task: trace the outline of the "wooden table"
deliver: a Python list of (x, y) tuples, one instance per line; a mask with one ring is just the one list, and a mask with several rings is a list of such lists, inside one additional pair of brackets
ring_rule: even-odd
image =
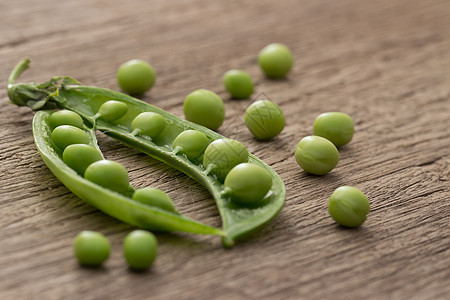
[[(284, 180), (287, 191), (286, 205), (279, 216), (270, 224), (230, 250), (223, 249), (219, 238), (184, 234), (157, 234), (160, 246), (158, 259), (147, 273), (134, 273), (128, 270), (121, 251), (123, 237), (134, 228), (97, 211), (73, 195), (56, 179), (44, 164), (35, 148), (31, 131), (32, 111), (9, 105), (5, 89), (1, 88), (0, 199), (0, 299), (365, 299), (448, 299), (450, 292), (450, 197), (449, 170), (450, 146), (450, 4), (448, 0), (424, 1), (394, 0), (368, 1), (353, 0), (277, 1), (94, 1), (18, 0), (0, 2), (0, 79), (2, 88), (14, 64), (27, 55), (32, 59), (32, 67), (21, 80), (42, 82), (56, 75), (73, 76), (85, 84), (119, 90), (114, 76), (119, 65), (132, 57), (149, 61), (157, 71), (157, 85), (141, 99), (181, 117), (184, 97), (196, 88), (215, 90), (225, 101), (227, 117), (219, 133), (243, 142), (250, 151), (274, 168)], [(135, 187), (155, 186), (169, 193), (182, 213), (211, 225), (220, 227), (220, 219), (213, 200), (204, 188), (183, 174), (99, 134), (99, 143), (106, 157), (125, 164)], [(340, 163), (330, 174), (321, 177), (306, 175), (295, 162), (293, 152), (299, 139), (311, 134), (314, 117), (325, 111), (342, 111), (352, 115), (356, 125), (354, 140), (340, 149)], [(337, 226), (327, 213), (327, 201), (333, 190), (343, 184), (360, 188), (370, 198), (371, 212), (362, 228), (349, 230)], [(244, 125), (243, 111), (253, 100), (268, 98), (282, 106), (288, 124), (281, 135), (269, 142), (256, 141)], [(72, 240), (80, 230), (96, 230), (106, 234), (112, 245), (112, 255), (102, 269), (79, 268), (72, 254)], [(287, 80), (267, 80), (257, 65), (257, 52), (271, 42), (283, 42), (293, 50), (295, 65)], [(239, 101), (229, 99), (221, 81), (222, 74), (232, 68), (248, 70), (255, 82), (255, 92), (251, 99)]]

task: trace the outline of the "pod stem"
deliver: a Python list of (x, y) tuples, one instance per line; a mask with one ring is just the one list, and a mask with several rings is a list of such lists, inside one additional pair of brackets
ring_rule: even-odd
[(20, 76), (23, 72), (29, 68), (30, 60), (27, 56), (25, 59), (24, 59), (15, 66), (10, 75), (8, 79), (8, 83), (7, 85), (8, 91), (12, 86), (12, 85), (16, 83), (16, 81)]

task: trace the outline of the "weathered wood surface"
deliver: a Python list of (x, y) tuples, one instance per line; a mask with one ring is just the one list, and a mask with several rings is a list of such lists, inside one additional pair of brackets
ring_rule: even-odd
[[(0, 65), (1, 97), (0, 188), (0, 299), (141, 299), (145, 298), (166, 299), (443, 299), (450, 296), (450, 192), (449, 185), (450, 134), (450, 4), (448, 0), (432, 1), (386, 0), (254, 1), (4, 1), (0, 2)], [(109, 217), (85, 204), (59, 183), (42, 162), (34, 146), (31, 131), (32, 111), (7, 104), (4, 86), (10, 70), (24, 56), (31, 56), (32, 68), (22, 77), (24, 81), (44, 81), (55, 75), (70, 75), (86, 84), (116, 89), (115, 72), (120, 63), (132, 58), (142, 58), (152, 63), (158, 74), (157, 85), (142, 99), (181, 117), (183, 98), (194, 89), (205, 88), (218, 92), (226, 101), (227, 117), (219, 132), (243, 142), (251, 151), (278, 171), (287, 187), (286, 207), (271, 224), (230, 250), (224, 250), (218, 238), (183, 234), (159, 234), (159, 257), (150, 271), (139, 274), (128, 271), (122, 255), (122, 239), (133, 228)], [(101, 135), (100, 144), (107, 158), (122, 162), (128, 169), (136, 187), (152, 185), (167, 191), (183, 213), (212, 225), (221, 226), (218, 213), (208, 193), (190, 178)], [(356, 122), (355, 140), (341, 149), (341, 160), (333, 172), (324, 177), (307, 176), (295, 163), (293, 152), (298, 141), (311, 133), (313, 120), (319, 113), (334, 110), (348, 112)], [(370, 199), (372, 210), (366, 223), (357, 230), (346, 230), (335, 225), (327, 213), (327, 198), (340, 185), (351, 185), (362, 189)], [(253, 139), (243, 123), (243, 111), (252, 101), (266, 96), (281, 105), (288, 123), (282, 134), (272, 141), (262, 143)], [(112, 242), (112, 256), (101, 270), (79, 268), (72, 255), (71, 241), (79, 231), (87, 229), (103, 232)], [(276, 41), (290, 45), (295, 57), (295, 67), (287, 80), (273, 81), (264, 78), (257, 66), (256, 55), (263, 46)], [(246, 69), (256, 81), (256, 92), (252, 100), (234, 101), (229, 99), (221, 83), (221, 75), (230, 68)]]

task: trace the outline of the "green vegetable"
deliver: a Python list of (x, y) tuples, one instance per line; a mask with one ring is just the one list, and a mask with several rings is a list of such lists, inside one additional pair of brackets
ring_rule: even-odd
[(158, 244), (156, 239), (154, 235), (148, 231), (140, 230), (135, 230), (130, 233), (125, 237), (123, 245), (124, 255), (127, 262), (130, 268), (134, 270), (141, 271), (146, 269), (150, 267), (156, 258), (157, 254)]
[(241, 163), (247, 162), (249, 154), (246, 148), (243, 144), (236, 140), (232, 139), (219, 139), (209, 144), (205, 151), (203, 159), (203, 164), (206, 169), (207, 167), (207, 172), (215, 175), (222, 183), (229, 171), (237, 165)]
[(154, 70), (152, 66), (146, 62), (142, 60), (137, 59), (133, 59), (122, 64), (119, 68), (117, 74), (117, 80), (118, 84), (123, 91), (129, 94), (134, 95), (139, 95), (144, 93), (150, 89), (154, 84), (156, 79), (156, 75)]
[(228, 174), (225, 179), (224, 186), (224, 194), (231, 196), (232, 200), (240, 204), (250, 206), (256, 206), (261, 204), (272, 185), (272, 178), (269, 172), (264, 167), (249, 163), (241, 163), (233, 168)]
[[(207, 226), (181, 215), (168, 212), (133, 200), (126, 196), (133, 194), (133, 189), (130, 185), (126, 195), (120, 194), (108, 188), (105, 188), (93, 182), (88, 180), (74, 172), (62, 159), (60, 150), (56, 147), (51, 139), (51, 133), (48, 122), (51, 112), (47, 111), (38, 111), (33, 119), (33, 133), (36, 145), (39, 152), (45, 163), (56, 177), (70, 190), (89, 204), (112, 216), (129, 224), (150, 230), (169, 231), (181, 231), (202, 234), (211, 234), (223, 236), (224, 234), (221, 230)], [(95, 137), (93, 130), (87, 130), (91, 145), (97, 148)], [(94, 122), (94, 110), (92, 110), (92, 117), (91, 122)]]
[(245, 99), (250, 97), (253, 92), (254, 88), (253, 82), (250, 76), (247, 72), (239, 70), (230, 70), (225, 73), (223, 77), (223, 83), (226, 89), (231, 95), (234, 99)]
[(91, 267), (98, 267), (102, 265), (109, 257), (110, 253), (110, 244), (106, 237), (100, 233), (92, 231), (81, 231), (75, 238), (73, 245), (74, 252), (75, 256), (81, 265)]
[(78, 128), (83, 129), (83, 120), (78, 114), (68, 110), (61, 110), (53, 113), (49, 119), (49, 125), (51, 129), (52, 130), (57, 127), (61, 125), (71, 125)]
[(166, 125), (165, 119), (160, 114), (152, 112), (143, 112), (134, 118), (131, 124), (131, 127), (136, 134), (143, 134), (151, 138), (155, 138), (162, 132)]
[(293, 64), (293, 57), (291, 52), (288, 47), (282, 44), (278, 43), (273, 43), (265, 47), (259, 52), (258, 61), (261, 68), (268, 78), (282, 78), (286, 76), (292, 68)]
[(127, 171), (124, 166), (119, 163), (113, 161), (107, 160), (99, 160), (89, 165), (85, 171), (84, 176), (87, 180), (91, 181), (101, 186), (115, 191), (121, 193), (125, 194), (130, 188), (129, 178)]
[(170, 212), (174, 213), (178, 213), (172, 201), (168, 195), (164, 192), (158, 189), (154, 188), (148, 187), (136, 190), (133, 194), (132, 199), (150, 206), (157, 207)]
[(264, 140), (270, 139), (278, 135), (283, 129), (285, 125), (285, 118), (283, 112), (279, 106), (273, 102), (268, 100), (258, 100), (250, 105), (247, 109), (245, 113), (245, 122), (247, 126), (251, 132), (257, 139)]
[(332, 218), (341, 225), (347, 227), (359, 227), (366, 219), (366, 217), (370, 210), (370, 205), (366, 196), (359, 189), (349, 186), (341, 186), (333, 192), (329, 200), (328, 210)]
[(295, 157), (297, 162), (306, 172), (317, 175), (324, 175), (331, 171), (337, 164), (339, 160), (339, 153), (333, 143), (324, 138), (316, 136), (307, 136), (300, 141), (297, 146), (295, 152)]
[(204, 126), (209, 128), (213, 130), (217, 130), (223, 122), (225, 117), (225, 108), (222, 99), (218, 95), (211, 91), (203, 89), (200, 89), (193, 92), (188, 95), (184, 102), (184, 114), (187, 120)]
[(194, 160), (200, 157), (205, 151), (210, 142), (206, 136), (206, 135), (199, 131), (195, 130), (186, 130), (179, 134), (175, 139), (172, 144), (172, 148), (174, 149), (174, 153), (181, 153), (187, 156), (188, 160)]
[(110, 121), (114, 121), (121, 118), (123, 116), (127, 113), (128, 107), (125, 103), (117, 101), (111, 100), (102, 104), (99, 109), (98, 113), (99, 117), (101, 117), (106, 120)]
[(68, 146), (74, 144), (89, 144), (89, 138), (85, 131), (76, 127), (69, 125), (62, 125), (55, 128), (52, 133), (52, 139), (55, 144), (59, 149), (64, 150)]
[[(205, 134), (209, 141), (224, 139), (221, 135), (204, 127), (179, 118), (144, 102), (123, 94), (105, 89), (84, 86), (75, 80), (67, 77), (57, 77), (44, 84), (23, 84), (15, 83), (17, 77), (28, 67), (28, 60), (23, 60), (13, 71), (8, 82), (8, 94), (15, 105), (26, 105), (36, 109), (56, 106), (74, 111), (82, 116), (89, 129), (95, 124), (95, 128), (127, 145), (175, 167), (196, 180), (208, 190), (215, 200), (222, 219), (222, 230), (207, 226), (181, 215), (143, 204), (123, 195), (102, 187), (81, 177), (62, 161), (60, 150), (56, 150), (49, 136), (48, 119), (50, 112), (38, 112), (33, 121), (34, 135), (37, 147), (46, 164), (58, 179), (82, 199), (106, 213), (125, 222), (148, 230), (181, 231), (208, 234), (222, 235), (224, 246), (233, 246), (236, 239), (242, 238), (261, 227), (278, 214), (284, 204), (285, 196), (284, 184), (278, 175), (262, 161), (247, 152), (243, 145), (244, 150), (235, 156), (242, 159), (236, 163), (247, 162), (264, 167), (272, 176), (272, 186), (263, 204), (255, 209), (237, 206), (227, 197), (222, 197), (223, 185), (213, 171), (217, 165), (229, 165), (221, 160), (228, 156), (209, 156), (210, 164), (206, 168), (202, 163), (190, 160), (185, 156), (174, 153), (172, 145), (176, 137), (185, 130), (195, 130)], [(146, 136), (134, 135), (131, 125), (134, 118), (141, 113), (149, 111), (160, 114), (166, 121), (166, 126), (162, 133), (150, 141)], [(113, 123), (101, 118), (94, 118), (101, 104), (112, 99), (126, 103), (129, 109), (126, 115)], [(93, 146), (96, 145), (93, 131), (87, 130)], [(228, 153), (237, 151), (229, 149)], [(243, 153), (247, 153), (244, 160)]]
[(63, 153), (62, 157), (64, 162), (82, 176), (84, 176), (85, 171), (88, 166), (93, 163), (97, 161), (103, 160), (103, 157), (100, 151), (93, 147), (89, 145), (83, 144), (73, 144), (66, 147)]
[(314, 129), (314, 135), (320, 136), (325, 138), (329, 140), (337, 147), (342, 146), (350, 142), (353, 136), (354, 130), (354, 124), (352, 118), (347, 114), (340, 112), (328, 112), (320, 114), (315, 120), (313, 125)]

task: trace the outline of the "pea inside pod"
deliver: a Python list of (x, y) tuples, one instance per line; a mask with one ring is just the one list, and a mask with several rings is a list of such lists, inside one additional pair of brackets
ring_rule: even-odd
[(121, 193), (125, 193), (130, 190), (130, 185), (129, 180), (128, 173), (124, 166), (119, 163), (109, 160), (101, 160), (93, 163), (88, 166), (85, 171), (84, 176), (87, 179), (99, 185), (104, 187), (115, 191)]
[(68, 146), (74, 144), (89, 144), (90, 140), (86, 132), (79, 128), (69, 125), (62, 125), (55, 128), (52, 132), (52, 139), (53, 141), (59, 149), (64, 150)]
[(122, 102), (113, 100), (109, 100), (102, 104), (99, 109), (98, 112), (97, 116), (104, 119), (104, 120), (111, 121), (115, 121), (119, 119), (124, 116), (127, 112), (128, 108), (127, 104)]
[(164, 192), (158, 189), (154, 188), (147, 187), (140, 189), (136, 190), (133, 194), (132, 199), (150, 206), (158, 207), (165, 210), (179, 214), (175, 207), (170, 197)]
[(174, 153), (181, 153), (187, 156), (187, 159), (194, 160), (202, 156), (208, 146), (210, 142), (206, 136), (206, 135), (196, 130), (186, 130), (179, 134), (175, 139), (172, 144), (172, 146)]
[(165, 119), (160, 114), (152, 112), (143, 112), (134, 118), (130, 127), (134, 130), (132, 134), (142, 134), (147, 136), (151, 138), (155, 138), (162, 132), (166, 125)]
[(52, 114), (49, 119), (49, 125), (51, 130), (61, 125), (70, 125), (78, 128), (83, 129), (83, 121), (81, 117), (76, 113), (69, 110), (61, 110), (53, 113)]

